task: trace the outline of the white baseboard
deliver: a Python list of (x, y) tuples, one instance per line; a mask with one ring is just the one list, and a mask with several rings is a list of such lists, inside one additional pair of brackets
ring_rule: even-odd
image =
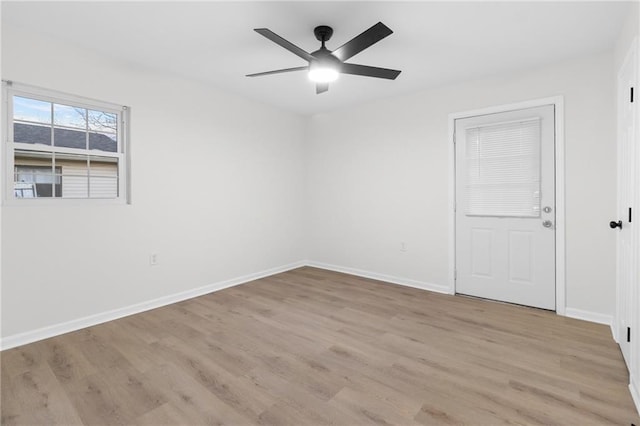
[(307, 261), (307, 266), (333, 271), (386, 282), (419, 289), (441, 293), (451, 294), (449, 287), (445, 285), (441, 285), (420, 281), (399, 277), (382, 274), (358, 269), (336, 265), (329, 264), (313, 261)]
[(613, 316), (609, 315), (567, 307), (565, 311), (565, 316), (576, 319), (612, 326), (613, 322)]
[(636, 409), (640, 415), (640, 393), (637, 385), (633, 379), (634, 378), (631, 378), (629, 386), (629, 388), (631, 395), (636, 407)]
[(61, 323), (26, 332), (0, 338), (0, 349), (4, 350), (52, 337), (81, 329), (164, 306), (249, 282), (262, 278), (298, 268), (306, 265), (306, 261), (300, 261), (293, 263), (273, 268), (193, 289), (116, 309)]

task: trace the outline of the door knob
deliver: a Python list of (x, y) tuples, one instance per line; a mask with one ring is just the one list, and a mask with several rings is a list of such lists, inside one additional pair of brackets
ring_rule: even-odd
[(553, 227), (551, 226), (553, 225), (552, 221), (548, 220), (546, 220), (542, 222), (542, 225), (547, 228)]
[(610, 227), (610, 228), (614, 229), (618, 227), (621, 229), (622, 229), (622, 221), (620, 220), (616, 222), (615, 221), (611, 221), (609, 225)]

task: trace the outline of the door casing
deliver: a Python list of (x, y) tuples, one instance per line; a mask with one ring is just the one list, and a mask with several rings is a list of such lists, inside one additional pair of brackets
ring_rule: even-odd
[(498, 113), (547, 105), (554, 105), (555, 134), (555, 198), (556, 215), (555, 222), (556, 236), (555, 243), (556, 247), (555, 260), (556, 292), (556, 314), (566, 316), (566, 289), (565, 266), (565, 195), (564, 136), (564, 96), (558, 96), (554, 97), (544, 98), (449, 114), (448, 119), (449, 135), (448, 139), (449, 151), (449, 210), (448, 214), (449, 220), (449, 276), (448, 289), (450, 294), (455, 294), (455, 279), (456, 251), (455, 240), (456, 224), (455, 217), (456, 157), (454, 140), (455, 134), (455, 120), (465, 118)]

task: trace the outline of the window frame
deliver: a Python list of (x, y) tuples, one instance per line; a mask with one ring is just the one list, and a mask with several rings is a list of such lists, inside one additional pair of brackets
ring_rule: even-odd
[[(5, 182), (2, 186), (2, 202), (6, 205), (29, 205), (86, 203), (93, 204), (130, 204), (130, 162), (128, 129), (130, 108), (120, 105), (10, 81), (2, 80), (3, 107), (2, 116), (2, 123), (4, 130), (4, 146), (0, 151), (5, 157), (2, 163), (5, 167), (5, 173), (1, 175)], [(14, 196), (13, 187), (14, 183), (15, 153), (18, 149), (48, 153), (73, 154), (87, 155), (91, 157), (108, 157), (117, 159), (118, 169), (118, 196), (113, 198), (68, 198), (58, 197), (36, 198), (18, 198)], [(99, 111), (115, 114), (117, 118), (117, 150), (113, 152), (91, 149), (88, 146), (84, 149), (18, 142), (14, 142), (13, 100), (14, 96)], [(52, 121), (51, 126), (55, 126)]]

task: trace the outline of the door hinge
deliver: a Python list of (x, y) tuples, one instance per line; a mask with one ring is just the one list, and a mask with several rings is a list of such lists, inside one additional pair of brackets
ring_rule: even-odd
[(630, 90), (630, 102), (633, 103), (634, 101), (634, 87), (631, 87)]
[(632, 209), (633, 208), (629, 207), (628, 212), (628, 222), (631, 223), (632, 221)]
[(458, 270), (454, 269), (454, 281), (457, 280), (457, 271)]
[(627, 327), (627, 342), (631, 342), (631, 331), (630, 327)]

